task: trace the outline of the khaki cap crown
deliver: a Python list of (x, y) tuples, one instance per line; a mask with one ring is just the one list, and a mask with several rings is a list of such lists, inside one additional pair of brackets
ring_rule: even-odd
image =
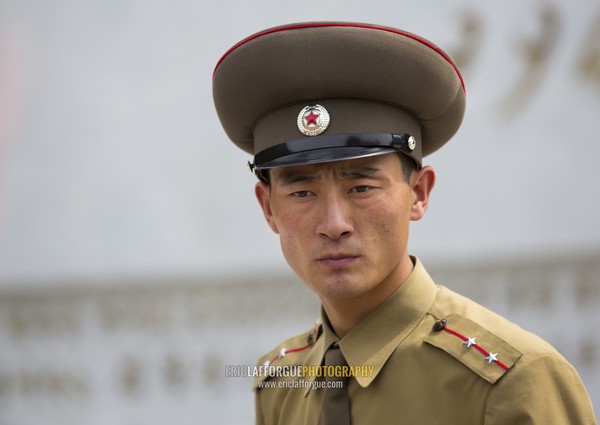
[[(420, 164), (421, 158), (437, 150), (455, 134), (461, 124), (465, 109), (465, 87), (460, 71), (447, 53), (426, 39), (398, 29), (370, 24), (347, 22), (307, 22), (274, 27), (249, 36), (229, 49), (216, 65), (213, 76), (213, 96), (218, 116), (227, 135), (238, 147), (255, 156), (254, 165), (257, 169), (339, 160), (398, 151), (404, 152)], [(305, 135), (299, 127), (303, 108), (317, 104), (328, 113), (329, 122), (314, 135)], [(314, 123), (321, 119), (317, 110), (312, 118)]]

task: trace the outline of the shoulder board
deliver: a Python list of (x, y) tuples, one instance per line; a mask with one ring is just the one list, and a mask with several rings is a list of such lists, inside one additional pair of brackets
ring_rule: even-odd
[[(271, 366), (285, 367), (286, 366), (295, 366), (299, 364), (299, 357), (293, 354), (309, 349), (317, 340), (322, 332), (322, 326), (319, 319), (315, 325), (308, 331), (287, 340), (280, 344), (270, 352), (259, 359), (258, 366), (265, 369)], [(255, 378), (253, 386), (256, 388), (259, 382), (264, 381), (271, 377), (267, 374), (263, 374)]]
[(503, 377), (515, 364), (523, 354), (507, 342), (477, 323), (459, 315), (453, 314), (435, 322), (431, 331), (426, 338), (425, 342), (442, 350), (449, 354), (486, 380), (493, 384)]

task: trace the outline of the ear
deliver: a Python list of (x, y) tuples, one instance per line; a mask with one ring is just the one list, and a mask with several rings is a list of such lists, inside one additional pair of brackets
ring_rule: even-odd
[(411, 186), (413, 194), (410, 217), (411, 221), (418, 221), (423, 217), (428, 207), (430, 194), (434, 186), (436, 177), (433, 168), (429, 167), (423, 167), (423, 168), (414, 173), (411, 177)]
[(277, 234), (279, 233), (277, 226), (274, 219), (270, 204), (270, 187), (266, 183), (262, 182), (258, 182), (255, 186), (255, 194), (267, 222), (272, 231)]

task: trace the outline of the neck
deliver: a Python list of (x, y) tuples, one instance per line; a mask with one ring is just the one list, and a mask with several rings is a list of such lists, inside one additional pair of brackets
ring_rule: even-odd
[(341, 339), (372, 312), (376, 309), (404, 283), (411, 273), (413, 269), (413, 263), (408, 255), (406, 259), (402, 261), (397, 270), (389, 276), (382, 282), (374, 288), (367, 292), (358, 296), (350, 298), (334, 298), (320, 297), (321, 303), (334, 332)]

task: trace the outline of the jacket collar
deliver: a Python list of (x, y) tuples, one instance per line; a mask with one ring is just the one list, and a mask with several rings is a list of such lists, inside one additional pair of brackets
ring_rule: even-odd
[(344, 356), (349, 366), (353, 367), (372, 366), (373, 370), (372, 376), (355, 376), (361, 387), (367, 387), (377, 376), (393, 352), (414, 329), (423, 318), (433, 302), (437, 292), (435, 284), (418, 259), (413, 258), (414, 267), (410, 276), (392, 295), (341, 339), (336, 336), (323, 310), (322, 309), (323, 335), (316, 342), (305, 362), (306, 365), (318, 365), (322, 364), (325, 352), (333, 343), (338, 342)]

